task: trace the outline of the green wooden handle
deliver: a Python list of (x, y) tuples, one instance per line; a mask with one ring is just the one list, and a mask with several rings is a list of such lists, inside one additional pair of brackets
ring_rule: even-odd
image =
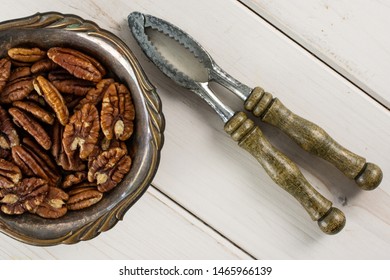
[(322, 231), (328, 234), (336, 234), (345, 226), (345, 216), (339, 209), (332, 207), (332, 203), (311, 186), (299, 169), (292, 161), (270, 144), (268, 140), (263, 135), (260, 129), (242, 112), (238, 112), (227, 122), (224, 128), (227, 133), (243, 148), (253, 155), (262, 166), (270, 177), (281, 187), (298, 200), (314, 221), (318, 221), (318, 224)]
[(266, 92), (261, 87), (256, 87), (248, 98), (245, 103), (245, 108), (250, 111), (256, 116), (261, 118), (265, 122), (271, 124), (279, 128), (305, 150), (330, 162), (335, 166), (349, 178), (354, 180), (361, 189), (368, 190), (373, 190), (379, 185), (383, 177), (381, 169), (375, 164), (366, 162), (366, 159), (348, 150), (340, 145), (321, 128), (317, 125), (293, 113), (281, 103), (279, 99), (273, 97), (270, 93)]

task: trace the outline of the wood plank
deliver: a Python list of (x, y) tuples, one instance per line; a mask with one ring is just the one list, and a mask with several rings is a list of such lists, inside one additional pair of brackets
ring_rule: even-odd
[[(2, 19), (29, 15), (37, 10), (59, 10), (65, 13), (75, 13), (87, 19), (93, 19), (101, 26), (120, 36), (134, 51), (161, 97), (167, 124), (160, 168), (153, 183), (158, 189), (234, 243), (257, 258), (270, 259), (369, 259), (388, 258), (390, 227), (390, 182), (386, 175), (390, 169), (390, 113), (326, 66), (236, 1), (207, 0), (187, 1), (172, 0), (162, 1), (140, 0), (116, 2), (108, 11), (106, 0), (61, 2), (45, 0), (40, 2), (20, 1), (13, 9), (0, 11)], [(145, 57), (130, 34), (126, 24), (126, 16), (135, 9), (167, 19), (188, 32), (208, 49), (210, 53), (221, 67), (241, 81), (251, 86), (260, 84), (278, 97), (294, 111), (322, 126), (338, 141), (354, 151), (381, 165), (385, 173), (384, 181), (379, 189), (369, 193), (360, 191), (336, 169), (322, 161), (305, 153), (278, 131), (259, 122), (267, 137), (302, 167), (304, 173), (312, 184), (346, 213), (348, 221), (345, 230), (337, 236), (324, 236), (299, 205), (272, 182), (255, 160), (243, 151), (223, 132), (222, 123), (211, 109), (191, 93), (176, 86), (156, 69)], [(144, 218), (131, 214), (140, 202), (158, 207), (149, 217), (155, 222), (154, 233), (150, 235), (141, 234), (149, 231), (141, 231), (133, 237), (127, 233), (131, 226), (122, 231), (119, 224), (110, 232), (104, 233), (100, 238), (108, 238), (107, 244), (117, 244), (118, 252), (109, 251), (108, 245), (100, 245), (110, 253), (98, 252), (91, 247), (98, 239), (80, 244), (86, 255), (96, 253), (98, 258), (129, 256), (128, 247), (134, 245), (138, 251), (133, 258), (198, 258), (208, 257), (199, 252), (191, 254), (189, 243), (202, 247), (208, 242), (197, 238), (198, 227), (187, 229), (178, 243), (172, 242), (175, 231), (180, 225), (174, 215), (169, 214), (170, 222), (165, 224), (167, 208), (158, 216), (160, 208), (145, 195), (127, 215), (150, 229)], [(63, 257), (72, 258), (77, 246), (52, 248)], [(242, 103), (236, 100), (229, 100), (234, 108), (242, 109)], [(22, 248), (21, 255), (37, 255), (28, 248)], [(208, 246), (213, 256), (221, 254), (219, 249)], [(151, 242), (156, 251), (140, 247)], [(209, 235), (211, 244), (216, 240)], [(162, 236), (155, 234), (162, 229)]]
[(50, 247), (37, 247), (23, 244), (4, 235), (0, 235), (1, 246), (0, 251), (0, 259), (44, 259), (48, 260), (57, 259), (65, 260), (70, 259), (101, 259), (105, 260), (116, 259), (248, 259), (252, 258), (181, 208), (162, 195), (151, 186), (145, 195), (134, 205), (120, 222), (112, 229), (91, 240), (78, 243), (74, 245), (62, 245)]
[(387, 81), (390, 70), (390, 37), (388, 36), (390, 24), (390, 6), (389, 2), (380, 0), (336, 1), (309, 0), (305, 1), (297, 0), (288, 1), (278, 0), (274, 1), (252, 0), (239, 0), (309, 50), (322, 60), (387, 107), (390, 108), (390, 92)]
[[(344, 178), (339, 171), (320, 160), (304, 153), (278, 131), (260, 123), (268, 138), (300, 165), (312, 184), (346, 213), (348, 221), (345, 231), (334, 237), (324, 236), (297, 203), (275, 185), (256, 162), (224, 134), (221, 122), (211, 109), (191, 93), (176, 86), (150, 64), (136, 47), (135, 41), (122, 36), (134, 49), (162, 98), (167, 123), (165, 144), (160, 169), (154, 182), (156, 186), (239, 245), (258, 258), (311, 258), (315, 259), (332, 258), (386, 258), (390, 245), (387, 237), (390, 232), (388, 180), (386, 176), (380, 188), (372, 193), (359, 191), (354, 183)], [(253, 86), (259, 83), (279, 97), (294, 111), (321, 125), (337, 140), (352, 150), (381, 165), (385, 173), (389, 171), (389, 113), (359, 90), (267, 24), (233, 1), (201, 1), (173, 3), (173, 0), (151, 6), (142, 6), (141, 10), (169, 20), (188, 32), (202, 44), (225, 70), (243, 82)], [(242, 104), (236, 101), (233, 106), (242, 109)]]

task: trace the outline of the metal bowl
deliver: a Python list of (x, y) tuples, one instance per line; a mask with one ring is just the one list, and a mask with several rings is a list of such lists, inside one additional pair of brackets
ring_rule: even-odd
[(134, 56), (127, 46), (117, 37), (113, 34), (100, 28), (94, 23), (73, 15), (68, 15), (50, 12), (51, 13), (40, 13), (24, 18), (12, 20), (0, 23), (0, 57), (4, 57), (9, 48), (17, 46), (35, 46), (47, 49), (53, 46), (71, 47), (82, 51), (93, 56), (109, 69), (120, 81), (128, 86), (132, 93), (132, 97), (136, 112), (135, 129), (130, 145), (130, 154), (132, 158), (132, 166), (130, 171), (121, 183), (106, 195), (100, 202), (95, 205), (80, 211), (70, 211), (61, 218), (52, 220), (41, 218), (37, 215), (25, 214), (18, 216), (11, 216), (0, 213), (0, 231), (19, 241), (33, 245), (46, 246), (60, 244), (72, 244), (84, 240), (92, 239), (102, 232), (111, 229), (118, 221), (122, 219), (126, 212), (142, 195), (148, 187), (157, 170), (163, 141), (164, 120), (162, 112), (160, 99)]

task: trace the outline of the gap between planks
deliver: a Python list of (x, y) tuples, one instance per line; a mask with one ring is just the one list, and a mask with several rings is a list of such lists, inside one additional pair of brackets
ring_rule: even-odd
[(241, 259), (252, 259), (257, 260), (257, 258), (241, 247), (222, 233), (203, 220), (195, 214), (174, 200), (162, 191), (152, 183), (148, 189), (148, 193), (157, 199), (165, 205), (173, 210), (185, 219), (198, 228), (213, 238), (219, 243), (225, 247), (230, 251), (235, 254)]
[(374, 97), (366, 90), (361, 86), (358, 85), (358, 83), (353, 81), (353, 77), (349, 78), (340, 71), (331, 65), (331, 62), (327, 62), (318, 55), (313, 51), (312, 51), (302, 43), (295, 39), (293, 34), (291, 35), (286, 31), (285, 31), (280, 27), (272, 22), (272, 20), (267, 18), (257, 11), (241, 0), (236, 0), (237, 2), (271, 26), (286, 37), (304, 50), (316, 59), (325, 65), (340, 76), (365, 94), (374, 101), (386, 109), (390, 111), (390, 108)]

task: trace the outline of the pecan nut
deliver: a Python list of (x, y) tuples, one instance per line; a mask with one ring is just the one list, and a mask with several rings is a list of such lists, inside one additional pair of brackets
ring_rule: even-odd
[(13, 101), (22, 100), (28, 95), (34, 90), (33, 83), (33, 78), (31, 77), (22, 77), (6, 84), (3, 90), (1, 91), (0, 96), (0, 103), (5, 103), (3, 104), (12, 103)]
[(37, 61), (44, 58), (46, 56), (46, 52), (38, 48), (12, 48), (8, 50), (8, 55), (14, 60), (22, 62), (28, 62), (28, 63)]
[(14, 107), (9, 109), (9, 112), (13, 118), (14, 123), (25, 130), (27, 132), (46, 150), (50, 149), (52, 143), (50, 137), (39, 123), (27, 114), (19, 109)]
[(42, 179), (33, 177), (24, 179), (15, 187), (11, 189), (8, 189), (6, 194), (3, 193), (3, 197), (0, 202), (4, 204), (0, 207), (3, 213), (12, 215), (21, 214), (25, 212), (26, 210), (34, 214), (38, 207), (44, 200), (47, 194), (49, 187), (46, 181)]
[(69, 112), (64, 99), (57, 89), (56, 89), (52, 83), (42, 76), (39, 76), (34, 80), (33, 85), (38, 94), (44, 97), (48, 105), (52, 108), (61, 124), (66, 125), (69, 119)]
[(87, 173), (85, 172), (77, 172), (69, 174), (64, 178), (62, 185), (62, 188), (67, 189), (65, 188), (69, 188), (82, 182), (87, 179)]
[(88, 187), (80, 187), (82, 188), (77, 188), (70, 191), (69, 194), (69, 198), (67, 202), (67, 208), (70, 210), (80, 210), (91, 206), (97, 203), (102, 199), (103, 195), (103, 193), (99, 191), (94, 188)]
[(102, 192), (106, 192), (114, 188), (118, 183), (122, 181), (123, 177), (129, 172), (132, 162), (130, 156), (127, 155), (125, 150), (118, 148), (113, 148), (109, 150), (102, 152), (96, 159), (92, 161), (88, 173), (88, 181), (92, 182), (96, 180), (98, 190)]
[(16, 146), (12, 148), (12, 154), (14, 161), (19, 167), (22, 171), (22, 172), (28, 176), (35, 176), (44, 179), (54, 185), (56, 185), (59, 179), (59, 175), (49, 167), (49, 165), (40, 156), (36, 154), (27, 147), (21, 146)]
[(54, 118), (53, 114), (52, 114), (34, 102), (30, 101), (16, 101), (12, 103), (13, 106), (28, 112), (29, 113), (33, 116), (45, 123), (50, 124), (50, 125), (54, 123)]
[(54, 122), (52, 135), (53, 143), (51, 151), (58, 165), (67, 171), (82, 171), (87, 167), (81, 160), (77, 153), (67, 154), (65, 153), (63, 143), (62, 143), (64, 127), (58, 122)]
[(11, 73), (11, 62), (9, 58), (4, 58), (0, 59), (0, 92), (1, 92), (8, 81)]
[(18, 134), (6, 110), (4, 110), (0, 105), (0, 148), (5, 149), (9, 149), (14, 146), (19, 145), (20, 142)]
[(15, 69), (11, 72), (11, 74), (9, 78), (9, 82), (11, 82), (18, 79), (26, 77), (29, 77), (31, 74), (30, 67), (26, 67), (28, 66), (24, 67), (19, 67)]
[(13, 163), (8, 161), (1, 158), (0, 159), (0, 189), (5, 188), (11, 188), (15, 186), (22, 178), (22, 174), (21, 171), (18, 166)]
[(47, 58), (44, 58), (34, 63), (31, 67), (31, 73), (36, 74), (42, 73), (45, 72), (49, 72), (54, 70), (58, 68), (58, 64), (55, 63), (51, 60)]
[(58, 167), (50, 155), (48, 154), (43, 150), (41, 148), (38, 143), (30, 138), (26, 137), (22, 139), (22, 147), (33, 155), (34, 159), (38, 162), (45, 172), (47, 176), (48, 177), (43, 177), (46, 179), (50, 182), (55, 185), (57, 184), (60, 178), (60, 174), (58, 168)]
[(81, 52), (71, 49), (67, 48), (53, 47), (48, 50), (47, 54), (50, 59), (59, 65), (73, 75), (78, 78), (94, 82), (99, 82), (106, 73), (104, 68), (98, 61), (91, 57)]
[(97, 86), (96, 87), (89, 90), (84, 98), (81, 100), (79, 105), (75, 107), (76, 110), (81, 108), (84, 104), (89, 103), (90, 103), (96, 106), (97, 104), (101, 102), (104, 96), (104, 95), (108, 88), (115, 81), (112, 79), (103, 79), (95, 85)]
[(38, 207), (35, 213), (44, 218), (49, 218), (54, 219), (59, 218), (63, 216), (67, 213), (66, 201), (68, 200), (69, 196), (69, 195), (62, 190), (58, 188), (54, 187), (49, 187), (48, 193), (47, 194), (44, 200)]
[(115, 83), (111, 84), (105, 93), (102, 103), (101, 118), (101, 127), (104, 134), (106, 138), (110, 140), (114, 138), (124, 141), (130, 138), (133, 132), (133, 123), (135, 116), (135, 111), (134, 106), (132, 102), (130, 93), (126, 86), (122, 84)]
[(89, 90), (95, 87), (95, 83), (90, 81), (76, 78), (68, 73), (68, 72), (59, 71), (55, 72), (49, 73), (48, 78), (52, 83), (61, 93), (65, 94), (69, 94), (79, 96), (85, 96)]
[(63, 137), (63, 144), (65, 151), (68, 155), (72, 154), (76, 149), (80, 148), (80, 155), (79, 153), (81, 159), (87, 159), (89, 155), (93, 150), (98, 140), (99, 134), (99, 115), (97, 110), (95, 106), (87, 103), (81, 109), (76, 111), (71, 117), (69, 123), (65, 127)]

